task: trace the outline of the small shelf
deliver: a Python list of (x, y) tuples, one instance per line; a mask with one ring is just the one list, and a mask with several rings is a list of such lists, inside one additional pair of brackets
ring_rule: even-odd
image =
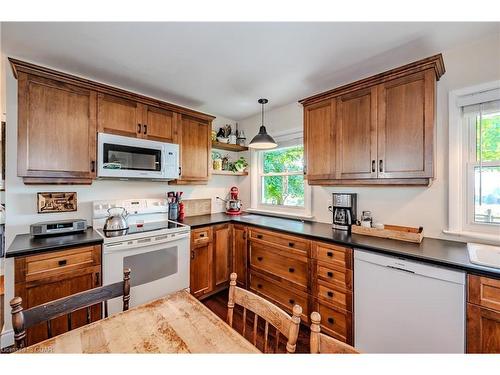
[(212, 174), (215, 175), (222, 175), (241, 176), (247, 176), (248, 174), (248, 172), (247, 171), (241, 172), (235, 172), (224, 170), (212, 170)]
[(231, 144), (218, 142), (216, 141), (212, 141), (212, 148), (217, 149), (223, 150), (236, 152), (247, 151), (248, 147), (235, 144)]

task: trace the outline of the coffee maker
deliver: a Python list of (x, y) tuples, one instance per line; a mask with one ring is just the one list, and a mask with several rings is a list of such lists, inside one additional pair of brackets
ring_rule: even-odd
[(356, 213), (357, 193), (332, 193), (332, 204), (329, 208), (333, 213), (333, 219), (332, 228), (341, 230), (350, 231), (352, 226), (356, 220)]

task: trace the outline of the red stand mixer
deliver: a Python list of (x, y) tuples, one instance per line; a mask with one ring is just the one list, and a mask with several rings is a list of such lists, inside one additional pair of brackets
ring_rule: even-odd
[(230, 198), (226, 200), (219, 197), (216, 198), (223, 201), (226, 203), (226, 214), (231, 215), (240, 215), (241, 213), (241, 205), (242, 207), (241, 201), (238, 197), (239, 193), (238, 187), (234, 186), (230, 189)]

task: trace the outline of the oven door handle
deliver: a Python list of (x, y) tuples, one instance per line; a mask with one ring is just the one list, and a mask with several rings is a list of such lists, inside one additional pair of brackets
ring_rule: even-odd
[[(106, 254), (124, 251), (130, 250), (142, 247), (150, 247), (160, 245), (167, 243), (174, 243), (180, 240), (186, 239), (190, 239), (190, 233), (188, 232), (186, 233), (178, 233), (173, 237), (171, 237), (171, 234), (166, 234), (154, 236), (150, 237), (151, 240), (147, 242), (144, 241), (145, 238), (136, 239), (127, 241), (127, 240), (120, 242), (116, 243), (104, 244), (103, 253)], [(160, 237), (165, 237), (163, 239)]]

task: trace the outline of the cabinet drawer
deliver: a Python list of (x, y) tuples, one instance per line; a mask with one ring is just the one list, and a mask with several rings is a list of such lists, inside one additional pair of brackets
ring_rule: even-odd
[(297, 304), (302, 307), (302, 320), (307, 321), (309, 313), (308, 308), (308, 301), (307, 294), (292, 290), (289, 287), (281, 286), (278, 281), (271, 281), (267, 278), (254, 272), (251, 272), (250, 277), (250, 290), (255, 292), (267, 298), (280, 307), (290, 313), (291, 313), (294, 305)]
[(250, 263), (252, 268), (263, 270), (298, 284), (304, 287), (307, 287), (307, 281), (308, 269), (307, 258), (300, 260), (296, 258), (288, 257), (278, 251), (274, 251), (272, 248), (263, 246), (259, 244), (252, 244), (251, 249)]
[(273, 244), (289, 248), (298, 250), (302, 252), (306, 255), (310, 248), (310, 241), (303, 238), (287, 235), (280, 233), (272, 232), (263, 230), (255, 229), (250, 229), (250, 239), (255, 240), (264, 241)]
[(58, 275), (70, 271), (100, 265), (100, 246), (88, 246), (47, 253), (38, 255), (28, 256), (25, 259), (24, 273), (25, 281), (31, 281)]
[(352, 249), (330, 244), (318, 242), (313, 242), (313, 256), (318, 260), (332, 264), (343, 268), (352, 269)]
[(352, 290), (352, 271), (341, 267), (334, 266), (329, 264), (325, 266), (325, 263), (318, 263), (317, 268), (317, 276), (319, 280), (325, 281), (334, 286), (347, 290)]
[(352, 315), (351, 313), (341, 309), (336, 309), (320, 303), (318, 309), (321, 316), (321, 331), (343, 342), (350, 344), (352, 344)]
[(334, 305), (346, 310), (351, 311), (352, 309), (352, 292), (343, 290), (341, 290), (321, 281), (318, 281), (317, 297)]
[(498, 311), (500, 311), (500, 279), (496, 279), (472, 275), (468, 275), (468, 302), (485, 307)]
[(191, 231), (191, 235), (192, 243), (195, 245), (203, 244), (211, 241), (212, 239), (212, 227), (205, 227), (201, 228), (195, 229)]

